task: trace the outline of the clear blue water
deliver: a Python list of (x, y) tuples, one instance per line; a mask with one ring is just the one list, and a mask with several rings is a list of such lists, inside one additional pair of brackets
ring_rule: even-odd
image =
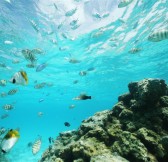
[[(4, 63), (7, 67), (0, 67), (0, 80), (3, 79), (9, 80), (15, 72), (22, 70), (27, 72), (29, 80), (28, 86), (14, 85), (8, 82), (5, 87), (0, 86), (0, 92), (7, 92), (16, 87), (19, 91), (14, 96), (0, 97), (0, 115), (7, 113), (9, 117), (5, 119), (0, 119), (0, 126), (11, 129), (20, 127), (20, 138), (18, 142), (5, 157), (11, 162), (23, 162), (28, 161), (37, 162), (40, 157), (49, 144), (48, 137), (55, 137), (61, 132), (76, 129), (80, 126), (81, 121), (101, 110), (110, 109), (117, 101), (118, 96), (128, 91), (127, 84), (132, 81), (137, 81), (146, 78), (162, 78), (168, 81), (168, 40), (164, 40), (159, 42), (151, 42), (147, 39), (150, 33), (156, 29), (167, 29), (168, 19), (168, 0), (152, 0), (148, 1), (142, 0), (134, 0), (131, 4), (126, 7), (122, 8), (117, 7), (120, 1), (104, 0), (75, 0), (15, 0), (0, 0), (0, 63)], [(37, 55), (37, 65), (47, 61), (47, 66), (42, 72), (36, 72), (36, 68), (29, 68), (25, 66), (29, 63), (24, 58), (21, 52), (22, 49), (33, 49), (38, 47), (45, 53)], [(27, 147), (27, 144), (34, 141), (39, 135), (42, 136), (42, 146), (38, 154), (34, 156), (30, 148)], [(92, 96), (92, 100), (80, 101), (75, 101), (71, 99), (83, 92)], [(34, 89), (35, 82), (40, 83), (45, 82), (54, 84), (53, 86), (40, 89)], [(11, 104), (14, 103), (14, 109), (7, 112), (1, 107), (5, 104)], [(79, 27), (73, 30), (70, 23), (74, 20), (78, 20)], [(89, 68), (94, 68), (94, 71), (87, 71), (87, 76), (80, 76), (78, 72), (87, 70)], [(81, 61), (80, 63), (72, 64), (67, 61), (71, 57)], [(141, 49), (138, 53), (130, 54), (129, 51), (135, 47)], [(65, 16), (65, 14), (73, 9), (77, 9), (75, 13), (71, 16)], [(69, 128), (64, 126), (64, 121), (68, 121), (71, 125)], [(43, 112), (44, 116), (38, 117), (37, 112)], [(21, 63), (15, 64), (11, 62), (18, 59)], [(70, 104), (75, 104), (75, 108), (69, 109)], [(76, 80), (80, 81), (76, 85), (72, 82)], [(103, 14), (109, 14), (109, 16), (103, 18)], [(34, 21), (36, 25), (32, 25), (31, 21)], [(39, 99), (45, 100), (39, 103)]]

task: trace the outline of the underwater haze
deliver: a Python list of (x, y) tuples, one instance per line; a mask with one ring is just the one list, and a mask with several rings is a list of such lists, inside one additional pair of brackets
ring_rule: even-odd
[[(0, 80), (6, 83), (0, 82), (0, 128), (11, 129), (18, 129), (20, 134), (19, 140), (9, 152), (3, 155), (5, 161), (16, 162), (25, 162), (27, 161), (36, 162), (40, 159), (42, 154), (50, 144), (48, 139), (49, 137), (56, 138), (60, 132), (77, 129), (83, 120), (99, 111), (110, 109), (117, 101), (118, 96), (128, 91), (127, 87), (128, 83), (146, 78), (160, 78), (168, 81), (168, 0), (110, 0), (0, 0)], [(12, 79), (20, 71), (26, 72), (29, 83), (22, 85), (16, 81), (16, 85)], [(28, 144), (34, 142), (40, 135), (42, 143), (40, 150), (37, 154), (32, 155), (32, 149)], [(122, 7), (118, 4), (124, 3), (131, 2)], [(6, 104), (13, 107), (8, 111)], [(80, 96), (87, 96), (88, 98), (83, 98)], [(2, 116), (6, 113), (6, 117)], [(4, 134), (0, 136), (3, 138)]]

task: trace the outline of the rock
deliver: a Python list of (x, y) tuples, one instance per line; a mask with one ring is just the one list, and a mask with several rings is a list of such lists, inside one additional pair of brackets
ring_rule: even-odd
[(126, 93), (126, 94), (119, 96), (118, 99), (119, 103), (121, 101), (123, 101), (124, 105), (130, 106), (129, 105), (131, 98), (132, 100), (132, 95), (130, 93)]
[(144, 161), (144, 162), (148, 160), (149, 159), (148, 154), (147, 148), (146, 148), (142, 142), (135, 137), (132, 133), (125, 131), (123, 131), (120, 135), (117, 141), (115, 141), (111, 148), (112, 152), (116, 152), (123, 157), (124, 157), (130, 161)]
[(124, 119), (124, 120), (131, 119), (133, 116), (133, 112), (131, 110), (127, 109), (123, 109), (121, 113), (119, 114), (119, 118)]
[(94, 156), (92, 157), (90, 162), (129, 162), (129, 161), (123, 158), (118, 155), (114, 155), (106, 153), (105, 154)]
[(156, 105), (160, 98), (161, 97), (166, 95), (167, 91), (167, 87), (164, 80), (154, 79), (145, 79), (139, 82), (130, 83), (129, 85), (128, 85), (130, 93), (137, 102), (138, 102), (139, 106), (151, 106), (149, 107)]
[(137, 132), (137, 136), (146, 147), (147, 149), (148, 147), (148, 151), (152, 153), (158, 158), (162, 157), (161, 158), (164, 156), (164, 152), (162, 147), (159, 142), (160, 140), (160, 136), (156, 133), (151, 130), (149, 130), (145, 128), (140, 128)]
[(98, 126), (103, 127), (104, 127), (106, 122), (108, 122), (108, 119), (109, 121), (111, 115), (111, 111), (109, 110), (104, 110), (106, 111), (99, 112), (95, 114), (95, 115), (91, 117), (86, 120), (83, 121), (79, 129), (79, 132), (81, 135), (86, 133), (91, 130), (92, 130), (96, 127)]
[(47, 149), (43, 154), (41, 160), (38, 162), (114, 162), (128, 162), (126, 161), (135, 162), (168, 162), (168, 125), (168, 101), (167, 86), (163, 80), (155, 79), (146, 79), (139, 82), (134, 82), (129, 84), (129, 93), (119, 96), (119, 102), (110, 110), (106, 110), (98, 113), (82, 122), (78, 130), (69, 131), (60, 133), (54, 142), (54, 144)]
[(168, 107), (168, 96), (164, 96), (162, 97), (161, 97), (159, 101), (161, 106), (164, 107)]
[(123, 102), (121, 101), (119, 102), (115, 105), (114, 106), (112, 110), (112, 114), (117, 117), (119, 116), (119, 115), (122, 111), (123, 110), (126, 108)]
[(163, 147), (166, 151), (167, 153), (168, 151), (168, 136), (164, 136), (163, 138), (162, 136), (161, 142)]
[(166, 129), (168, 132), (168, 125), (167, 127), (168, 119), (168, 107), (165, 107), (161, 109), (161, 115), (160, 116), (163, 121), (163, 125), (164, 129)]

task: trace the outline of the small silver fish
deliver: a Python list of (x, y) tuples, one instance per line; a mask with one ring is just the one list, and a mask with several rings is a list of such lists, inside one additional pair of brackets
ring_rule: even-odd
[(118, 6), (118, 8), (122, 8), (127, 6), (134, 1), (132, 0), (121, 0)]
[(71, 109), (75, 108), (75, 105), (73, 104), (69, 106), (69, 109)]
[(47, 64), (45, 63), (41, 63), (43, 64), (38, 65), (36, 69), (36, 72), (40, 72), (41, 71), (47, 67)]
[(69, 58), (69, 63), (74, 63), (72, 64), (80, 63), (80, 60), (78, 60), (74, 58)]
[(80, 76), (84, 76), (88, 73), (85, 71), (80, 71), (79, 74)]
[(50, 82), (49, 82), (45, 84), (47, 85), (45, 86), (52, 87), (54, 84)]
[(2, 92), (0, 95), (2, 97), (6, 97), (7, 95), (7, 93), (6, 92)]
[(0, 67), (6, 68), (6, 64), (4, 63), (0, 63)]
[(77, 24), (78, 20), (79, 19), (75, 20), (72, 20), (70, 23), (71, 26), (75, 26)]
[(68, 17), (69, 17), (75, 14), (77, 10), (77, 8), (70, 10), (65, 13), (65, 16)]
[(13, 42), (8, 40), (7, 40), (3, 42), (5, 43), (4, 44), (10, 45), (14, 43)]
[(33, 155), (37, 154), (39, 151), (41, 147), (42, 142), (40, 137), (39, 139), (38, 139), (33, 143), (32, 147), (32, 151)]
[(105, 18), (109, 16), (110, 14), (111, 13), (106, 13), (102, 15), (102, 18)]
[(7, 130), (3, 127), (1, 127), (0, 130), (0, 136), (6, 132)]
[(44, 81), (43, 83), (37, 84), (33, 87), (36, 89), (40, 89), (45, 87), (46, 85), (46, 83)]
[(31, 63), (32, 64), (27, 64), (26, 67), (31, 68), (35, 68), (35, 65)]
[(7, 110), (11, 110), (15, 107), (13, 105), (9, 104), (5, 104), (3, 107), (3, 109)]
[(6, 114), (2, 114), (4, 115), (1, 115), (1, 119), (4, 119), (8, 117), (10, 115)]
[(3, 79), (1, 80), (0, 81), (0, 86), (6, 86), (7, 82), (7, 81)]
[(43, 112), (38, 112), (38, 116), (40, 117), (43, 116)]
[(139, 48), (132, 48), (129, 52), (130, 54), (134, 54), (140, 52), (142, 50)]
[(8, 95), (13, 95), (17, 93), (18, 91), (18, 89), (11, 89), (8, 93)]
[(42, 98), (38, 100), (40, 101), (38, 102), (43, 102), (45, 100)]
[(79, 26), (81, 25), (77, 24), (76, 25), (71, 27), (72, 30), (76, 30), (78, 27), (79, 29)]
[(92, 15), (92, 16), (98, 19), (101, 19), (101, 15), (99, 13), (95, 13), (93, 14)]
[(15, 59), (13, 60), (12, 61), (13, 64), (17, 64), (21, 62), (20, 61)]
[(31, 50), (31, 53), (36, 54), (43, 54), (44, 53), (42, 49), (38, 48), (34, 48), (36, 49)]

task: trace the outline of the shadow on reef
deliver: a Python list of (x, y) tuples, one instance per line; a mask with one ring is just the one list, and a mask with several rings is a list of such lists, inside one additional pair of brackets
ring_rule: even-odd
[(119, 102), (114, 106), (112, 110), (107, 110), (97, 113), (93, 116), (83, 121), (80, 127), (77, 131), (70, 131), (62, 133), (58, 136), (53, 145), (48, 148), (44, 153), (40, 161), (38, 162), (110, 162), (168, 162), (168, 88), (164, 80), (154, 79), (145, 79), (139, 82), (134, 82), (129, 84), (129, 93), (119, 96), (118, 100)]

